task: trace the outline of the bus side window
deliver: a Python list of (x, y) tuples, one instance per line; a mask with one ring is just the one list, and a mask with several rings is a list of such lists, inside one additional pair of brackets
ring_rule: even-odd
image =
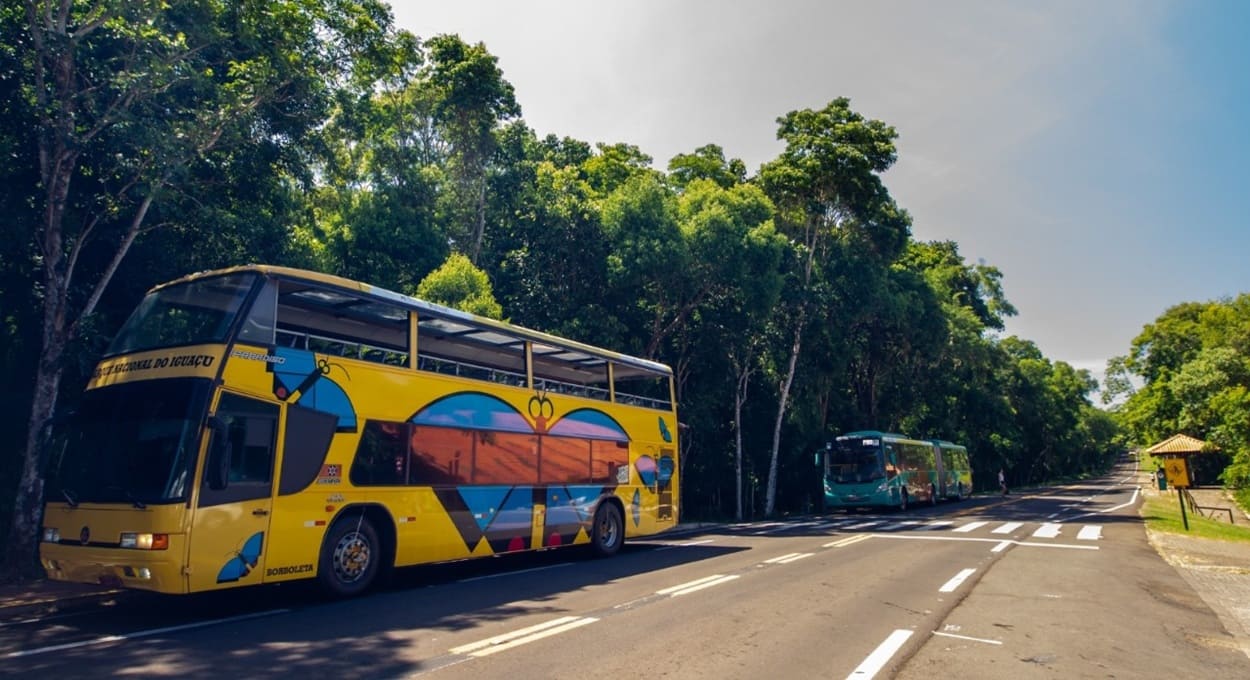
[(293, 494), (311, 485), (318, 477), (337, 427), (339, 416), (291, 404), (287, 408), (287, 417), (283, 448), (283, 457), (279, 482), (279, 495)]
[(407, 447), (408, 425), (403, 422), (368, 420), (365, 424), (356, 453), (349, 472), (349, 478), (355, 486), (398, 486), (406, 484), (407, 472)]
[(274, 404), (229, 393), (222, 393), (215, 416), (225, 425), (224, 431), (230, 453), (229, 481), (224, 489), (211, 489), (208, 482), (210, 475), (205, 474), (200, 497), (200, 507), (269, 497), (272, 486), (273, 465), (279, 407)]

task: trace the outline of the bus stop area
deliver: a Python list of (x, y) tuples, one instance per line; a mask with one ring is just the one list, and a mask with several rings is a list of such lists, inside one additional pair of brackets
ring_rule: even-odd
[[(1217, 615), (1228, 632), (1235, 637), (1243, 652), (1250, 657), (1250, 543), (1214, 540), (1148, 530), (1149, 541), (1164, 560), (1171, 565)], [(1226, 491), (1218, 487), (1201, 487), (1187, 489), (1202, 516), (1219, 521), (1232, 521), (1239, 525), (1250, 525), (1250, 516), (1235, 503)], [(1155, 470), (1142, 469), (1140, 473), (1140, 486), (1144, 495), (1161, 497), (1173, 503), (1177, 502), (1177, 490), (1170, 487), (1161, 490)]]

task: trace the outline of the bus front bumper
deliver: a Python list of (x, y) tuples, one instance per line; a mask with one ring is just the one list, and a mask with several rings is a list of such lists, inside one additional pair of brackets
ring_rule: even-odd
[(40, 548), (40, 561), (50, 580), (144, 590), (166, 593), (186, 593), (186, 583), (181, 573), (180, 562), (168, 551), (144, 551), (124, 549), (100, 548), (48, 543), (41, 543)]

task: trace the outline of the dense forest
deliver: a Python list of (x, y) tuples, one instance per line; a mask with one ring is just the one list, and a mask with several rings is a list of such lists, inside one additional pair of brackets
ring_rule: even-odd
[[(836, 432), (875, 428), (967, 444), (979, 488), (991, 487), (1001, 466), (1015, 486), (1104, 468), (1116, 429), (1113, 417), (1089, 402), (1097, 384), (1088, 373), (1046, 358), (1028, 339), (1003, 336), (1004, 319), (1015, 314), (993, 265), (966, 262), (955, 242), (916, 242), (910, 215), (892, 197), (881, 176), (897, 161), (897, 130), (834, 97), (823, 108), (777, 113), (782, 153), (753, 171), (708, 140), (696, 140), (689, 152), (658, 161), (636, 146), (539, 135), (525, 123), (516, 94), (487, 47), (452, 35), (416, 36), (395, 28), (388, 5), (377, 0), (275, 0), (263, 3), (30, 0), (0, 6), (0, 229), (0, 380), (7, 388), (0, 397), (0, 531), (24, 547), (33, 547), (46, 464), (41, 450), (50, 422), (72, 405), (103, 345), (149, 286), (195, 271), (254, 261), (316, 269), (499, 316), (509, 322), (664, 362), (676, 370), (681, 422), (684, 518), (752, 517), (819, 507), (812, 451)], [(1170, 371), (1169, 390), (1218, 388), (1201, 369), (1174, 372), (1176, 361), (1232, 371), (1220, 344), (1180, 345), (1166, 356), (1153, 336), (1121, 364), (1160, 386), (1159, 370)], [(1150, 422), (1164, 399), (1145, 389), (1129, 400), (1131, 422)], [(1184, 412), (1177, 426), (1205, 416)]]
[(1118, 403), (1113, 412), (1127, 442), (1143, 448), (1180, 432), (1205, 441), (1211, 449), (1191, 459), (1202, 481), (1216, 480), (1236, 491), (1243, 506), (1250, 507), (1250, 294), (1244, 293), (1232, 299), (1179, 304), (1165, 311), (1133, 340), (1129, 354), (1110, 360), (1103, 399)]

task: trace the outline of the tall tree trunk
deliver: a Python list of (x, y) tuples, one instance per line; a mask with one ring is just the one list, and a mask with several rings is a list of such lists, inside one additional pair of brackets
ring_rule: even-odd
[(781, 430), (788, 403), (788, 396), (796, 371), (804, 327), (806, 322), (807, 302), (806, 296), (810, 294), (811, 281), (819, 237), (819, 223), (810, 221), (806, 225), (804, 241), (807, 247), (806, 259), (804, 265), (803, 292), (804, 298), (800, 303), (794, 319), (794, 337), (786, 374), (780, 389), (777, 414), (774, 426), (766, 495), (765, 516), (772, 516), (775, 509), (776, 492)]
[(64, 283), (58, 271), (60, 258), (45, 263), (44, 280), (45, 290), (42, 346), (37, 366), (33, 397), (23, 457), (22, 469), (17, 488), (8, 538), (9, 547), (0, 568), (6, 582), (19, 580), (38, 574), (36, 559), (44, 495), (44, 464), (47, 427), (55, 410), (63, 368), (62, 360), (67, 340), (65, 336), (65, 297), (60, 294)]
[(794, 338), (786, 375), (780, 390), (777, 416), (774, 424), (767, 490), (766, 495), (765, 516), (773, 516), (775, 509), (777, 478), (781, 430), (788, 403), (788, 396), (795, 375), (800, 351), (805, 314), (800, 310), (796, 320)]
[(469, 255), (471, 263), (477, 266), (479, 262), (484, 237), (486, 204), (486, 187), (485, 170), (483, 169), (477, 188), (475, 199), (475, 210), (471, 251)]
[(735, 454), (735, 491), (736, 509), (735, 518), (738, 522), (743, 520), (743, 449), (742, 426), (742, 408), (746, 400), (747, 392), (750, 376), (753, 371), (750, 367), (752, 359), (752, 354), (749, 350), (743, 366), (734, 361), (737, 374), (736, 381), (734, 408)]

